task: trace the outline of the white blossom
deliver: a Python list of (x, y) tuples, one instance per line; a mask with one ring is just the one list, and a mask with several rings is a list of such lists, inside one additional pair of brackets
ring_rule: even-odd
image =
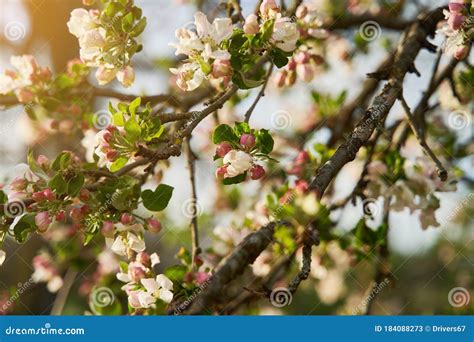
[(237, 150), (231, 150), (224, 156), (223, 161), (224, 165), (228, 165), (227, 166), (225, 177), (227, 178), (231, 178), (239, 175), (249, 170), (252, 164), (253, 160), (252, 156), (247, 153), (243, 151)]

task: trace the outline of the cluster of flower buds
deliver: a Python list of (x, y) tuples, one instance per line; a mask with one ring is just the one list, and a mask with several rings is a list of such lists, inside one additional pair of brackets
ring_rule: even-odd
[(323, 29), (323, 25), (325, 17), (319, 10), (317, 5), (313, 3), (303, 3), (299, 5), (296, 11), (296, 16), (298, 19), (297, 23), (300, 34), (303, 38), (313, 37), (314, 38), (326, 38), (328, 34), (327, 30)]
[(445, 18), (448, 20), (446, 24), (440, 31), (445, 34), (447, 38), (444, 49), (446, 54), (450, 55), (459, 60), (466, 58), (470, 49), (471, 42), (474, 38), (474, 15), (470, 12), (474, 11), (473, 5), (470, 1), (460, 0), (453, 0), (449, 2), (449, 10), (444, 10)]
[(243, 28), (245, 33), (249, 35), (254, 35), (260, 32), (262, 26), (269, 20), (274, 20), (271, 42), (278, 48), (286, 52), (291, 52), (295, 50), (297, 42), (300, 36), (296, 24), (288, 17), (283, 16), (280, 8), (274, 0), (264, 0), (261, 4), (259, 10), (260, 21), (259, 18), (256, 14), (252, 14), (247, 17)]
[(9, 94), (13, 92), (16, 96), (19, 102), (24, 103), (29, 103), (33, 101), (36, 92), (42, 89), (44, 84), (51, 81), (51, 71), (47, 68), (39, 67), (35, 58), (30, 55), (25, 55), (21, 56), (12, 56), (10, 60), (11, 64), (15, 67), (15, 71), (11, 70), (7, 70), (2, 74), (0, 74), (0, 94), (5, 95)]
[(241, 135), (240, 140), (239, 149), (234, 149), (232, 145), (228, 142), (221, 142), (216, 149), (216, 156), (223, 159), (223, 165), (216, 170), (216, 177), (221, 179), (224, 178), (232, 178), (241, 175), (249, 170), (251, 179), (256, 180), (262, 178), (265, 174), (264, 168), (260, 165), (256, 164), (256, 160), (251, 153), (256, 144), (256, 137), (252, 134), (245, 133)]
[(280, 70), (275, 77), (275, 83), (277, 87), (287, 87), (291, 86), (295, 83), (297, 78), (305, 82), (309, 82), (313, 80), (316, 74), (318, 65), (320, 65), (324, 62), (323, 58), (319, 55), (314, 53), (310, 50), (301, 50), (296, 52), (284, 69)]

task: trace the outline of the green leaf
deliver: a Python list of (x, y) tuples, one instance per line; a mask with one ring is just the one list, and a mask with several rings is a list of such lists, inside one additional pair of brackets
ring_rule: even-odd
[(279, 49), (276, 49), (272, 51), (271, 56), (273, 60), (273, 63), (279, 68), (281, 68), (287, 65), (289, 60), (287, 56)]
[(134, 18), (133, 13), (130, 12), (122, 18), (122, 28), (124, 32), (130, 32), (133, 26)]
[(223, 184), (226, 185), (237, 184), (242, 182), (245, 181), (245, 180), (247, 176), (247, 172), (244, 173), (239, 175), (231, 178), (224, 178), (223, 180)]
[(124, 128), (125, 130), (131, 138), (135, 141), (140, 137), (141, 133), (141, 128), (140, 126), (134, 118), (130, 118), (125, 124)]
[(136, 37), (140, 35), (145, 30), (147, 23), (147, 19), (145, 18), (141, 18), (137, 24), (130, 33), (132, 37)]
[(141, 99), (142, 98), (138, 97), (137, 98), (133, 100), (130, 104), (128, 108), (129, 111), (133, 118), (135, 116), (138, 108), (140, 107), (141, 103)]
[(215, 128), (213, 133), (212, 140), (214, 144), (218, 144), (224, 141), (232, 142), (236, 143), (238, 142), (238, 138), (231, 127), (225, 124), (221, 124)]
[(28, 235), (28, 233), (36, 230), (35, 218), (35, 214), (34, 213), (30, 213), (21, 217), (16, 224), (13, 229), (13, 232), (16, 239), (19, 243), (23, 243), (26, 239)]
[(237, 136), (240, 136), (245, 133), (249, 134), (251, 133), (251, 129), (248, 123), (244, 122), (236, 122), (234, 128), (234, 130)]
[(272, 152), (274, 145), (274, 141), (271, 135), (268, 130), (264, 129), (261, 129), (258, 134), (256, 138), (256, 143), (261, 152), (265, 154), (268, 154)]
[(70, 152), (63, 152), (59, 154), (53, 162), (51, 166), (53, 170), (58, 171), (66, 169), (69, 165), (71, 160), (71, 156)]
[(168, 267), (164, 271), (164, 275), (165, 275), (175, 284), (179, 284), (183, 283), (185, 275), (186, 275), (187, 271), (187, 267), (183, 265), (176, 265)]
[(62, 194), (66, 193), (67, 189), (67, 184), (63, 177), (62, 177), (61, 173), (58, 173), (49, 181), (48, 186), (58, 194)]
[(68, 181), (67, 187), (67, 191), (68, 195), (73, 196), (73, 197), (77, 195), (83, 186), (84, 184), (84, 176), (80, 173)]
[(4, 204), (7, 203), (8, 199), (8, 196), (4, 193), (5, 192), (0, 190), (0, 204)]
[(123, 157), (120, 157), (111, 164), (110, 170), (111, 172), (115, 172), (119, 170), (128, 163), (128, 158), (121, 156)]
[(167, 206), (172, 196), (174, 188), (168, 185), (160, 184), (154, 191), (150, 190), (144, 190), (141, 195), (143, 200), (143, 204), (148, 210), (153, 211), (160, 211), (164, 210)]

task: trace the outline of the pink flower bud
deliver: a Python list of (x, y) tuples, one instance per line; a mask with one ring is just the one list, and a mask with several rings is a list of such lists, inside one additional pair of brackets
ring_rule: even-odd
[(42, 155), (39, 155), (37, 158), (37, 162), (39, 166), (43, 168), (47, 168), (49, 165), (49, 160), (46, 156)]
[(451, 1), (448, 6), (449, 6), (449, 11), (452, 13), (458, 13), (464, 10), (465, 9), (464, 0), (460, 1)]
[(55, 219), (60, 222), (65, 220), (65, 212), (62, 210), (57, 213), (56, 214)]
[(216, 155), (221, 158), (223, 158), (228, 152), (232, 150), (232, 147), (230, 143), (226, 142), (223, 142), (219, 144), (216, 149)]
[(295, 163), (298, 164), (303, 164), (309, 161), (309, 156), (308, 152), (303, 150), (299, 152), (295, 159)]
[(256, 180), (257, 180), (261, 178), (265, 175), (265, 171), (263, 167), (259, 165), (256, 165), (252, 167), (250, 171), (251, 179)]
[(118, 151), (114, 150), (108, 150), (106, 153), (106, 159), (109, 161), (115, 161), (117, 158), (119, 154), (118, 155)]
[(260, 12), (262, 16), (270, 16), (274, 11), (275, 13), (279, 12), (279, 8), (275, 1), (276, 0), (263, 0), (263, 1), (260, 6)]
[(43, 191), (37, 191), (39, 192), (34, 192), (32, 195), (32, 199), (36, 202), (41, 202), (46, 200), (46, 197)]
[(107, 84), (115, 78), (117, 71), (114, 69), (107, 68), (103, 67), (101, 67), (97, 69), (95, 76), (99, 83), (99, 85), (105, 85)]
[(155, 219), (151, 218), (147, 220), (148, 227), (151, 232), (155, 233), (159, 233), (161, 230), (161, 222)]
[(104, 132), (102, 136), (102, 138), (105, 142), (110, 143), (110, 140), (111, 142), (113, 135), (112, 137), (112, 133), (108, 130), (104, 131)]
[(301, 64), (305, 64), (309, 62), (311, 58), (311, 56), (308, 52), (304, 51), (300, 51), (295, 57), (294, 60), (295, 58), (296, 63)]
[(117, 80), (125, 87), (129, 87), (134, 83), (135, 79), (135, 74), (134, 70), (131, 66), (127, 66), (121, 70), (117, 73)]
[(224, 177), (227, 172), (227, 166), (223, 166), (219, 167), (216, 171), (216, 178), (220, 179), (224, 178)]
[(151, 262), (149, 254), (145, 252), (139, 252), (136, 257), (136, 261), (147, 267), (149, 267), (151, 266)]
[(212, 69), (212, 75), (214, 78), (218, 78), (228, 76), (232, 74), (232, 70), (230, 60), (226, 59), (218, 59), (214, 61)]
[(297, 63), (294, 58), (291, 58), (288, 63), (286, 67), (287, 70), (292, 71), (296, 69)]
[(102, 235), (105, 237), (112, 238), (114, 235), (114, 226), (113, 222), (109, 221), (104, 221), (101, 230)]
[(245, 23), (243, 27), (245, 34), (253, 35), (259, 32), (259, 27), (258, 18), (255, 14), (251, 14), (246, 18)]
[(287, 76), (285, 80), (286, 86), (291, 86), (295, 83), (296, 79), (296, 72), (292, 71), (288, 73), (288, 78)]
[(466, 18), (466, 17), (461, 14), (457, 13), (454, 13), (449, 16), (448, 23), (449, 27), (454, 30), (459, 30), (464, 22)]
[(81, 208), (75, 207), (73, 207), (70, 211), (70, 213), (69, 213), (72, 219), (75, 223), (77, 223), (81, 221), (83, 214), (82, 216)]
[(315, 75), (313, 67), (309, 64), (299, 64), (297, 67), (297, 73), (301, 80), (302, 80), (305, 82), (309, 82), (313, 79)]
[(285, 84), (285, 79), (287, 74), (286, 70), (282, 70), (278, 72), (275, 78), (275, 84), (278, 88), (282, 88)]
[(299, 6), (298, 7), (296, 11), (296, 15), (299, 19), (303, 19), (308, 13), (308, 9), (306, 5), (303, 4)]
[(120, 220), (122, 224), (127, 225), (128, 225), (132, 223), (134, 219), (132, 215), (127, 213), (123, 213), (121, 216)]
[(210, 277), (210, 274), (209, 274), (205, 272), (197, 272), (195, 275), (196, 282), (200, 285), (201, 285), (207, 281)]
[(16, 91), (15, 94), (17, 98), (20, 103), (29, 103), (33, 101), (34, 95), (31, 91), (27, 90), (28, 89), (21, 88)]
[(246, 149), (250, 149), (254, 147), (256, 142), (256, 139), (254, 135), (244, 133), (240, 138), (240, 144)]
[(469, 46), (464, 46), (464, 45), (458, 47), (454, 54), (454, 58), (458, 60), (462, 60), (462, 59), (466, 58), (469, 52)]
[(138, 282), (143, 278), (146, 276), (145, 272), (142, 267), (133, 266), (131, 267), (130, 268), (128, 273), (133, 282)]
[(49, 227), (49, 226), (51, 223), (52, 222), (48, 212), (46, 211), (36, 214), (35, 219), (35, 223), (39, 232), (45, 232)]
[(54, 201), (56, 198), (55, 194), (53, 193), (51, 189), (48, 188), (43, 191), (43, 192), (45, 199), (49, 201)]

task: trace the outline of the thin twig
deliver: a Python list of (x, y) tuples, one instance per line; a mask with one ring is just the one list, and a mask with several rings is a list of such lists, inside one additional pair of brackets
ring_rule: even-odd
[(50, 315), (54, 316), (57, 315), (61, 315), (63, 311), (65, 305), (71, 288), (78, 273), (75, 269), (69, 268), (66, 273), (64, 279), (64, 283), (57, 295), (54, 302)]
[(245, 115), (245, 122), (248, 123), (252, 114), (254, 110), (261, 98), (265, 95), (265, 91), (267, 87), (270, 78), (273, 70), (273, 64), (271, 64), (268, 69), (264, 83), (262, 87), (254, 101), (248, 110)]
[(419, 128), (416, 126), (415, 119), (407, 103), (402, 94), (401, 94), (399, 98), (407, 117), (407, 120), (411, 128), (411, 129), (419, 143), (427, 155), (431, 158), (438, 168), (437, 173), (439, 178), (443, 181), (447, 180), (448, 173), (447, 171), (428, 145), (425, 139), (421, 133)]
[(190, 223), (192, 243), (192, 259), (193, 267), (197, 255), (199, 255), (201, 251), (199, 244), (198, 217), (198, 205), (196, 188), (195, 173), (195, 163), (196, 157), (193, 152), (191, 148), (190, 139), (188, 138), (185, 142), (185, 147), (187, 156), (187, 160), (189, 172), (189, 176), (191, 185), (191, 195), (192, 197), (190, 205), (190, 215), (191, 213)]

